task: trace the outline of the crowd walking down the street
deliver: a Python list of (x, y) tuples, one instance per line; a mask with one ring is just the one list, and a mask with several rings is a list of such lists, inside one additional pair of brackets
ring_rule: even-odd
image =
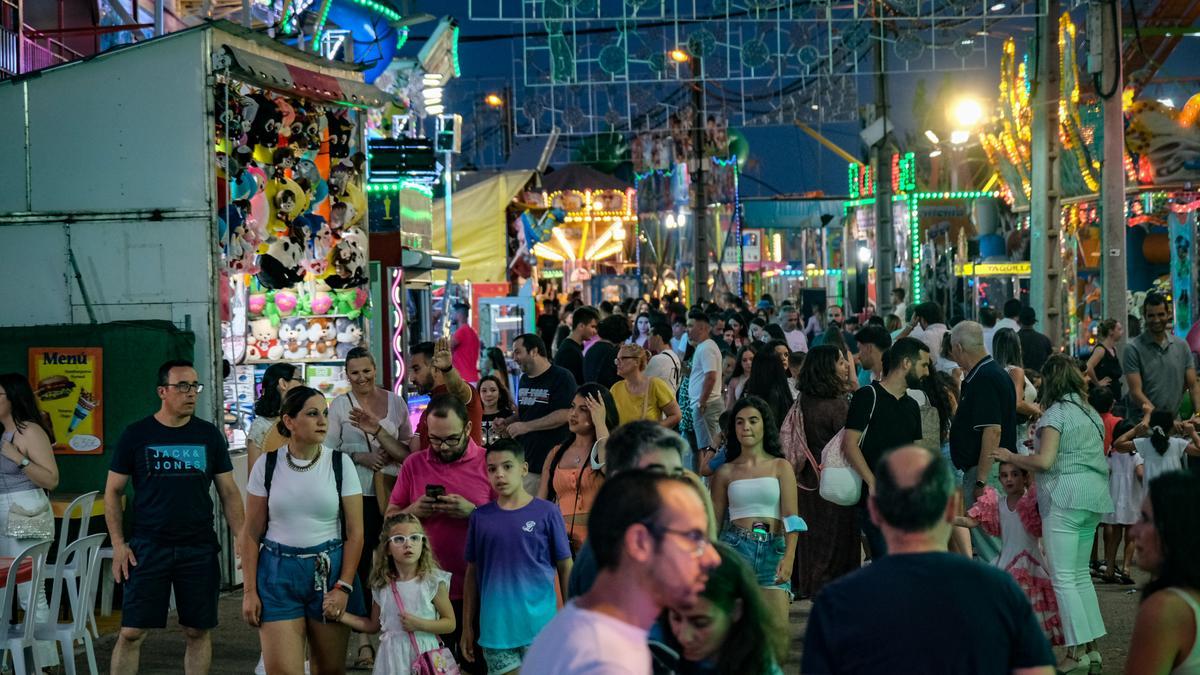
[[(344, 361), (350, 391), (331, 400), (283, 366), (269, 369), (258, 401), (244, 503), (222, 433), (195, 414), (200, 377), (187, 361), (166, 361), (157, 375), (158, 411), (128, 426), (117, 445), (104, 496), (123, 626), (109, 658), (112, 673), (136, 673), (150, 635), (174, 611), (186, 639), (183, 673), (222, 672), (210, 635), (219, 622), (218, 527), (231, 528), (242, 573), (241, 616), (260, 641), (259, 673), (343, 673), (349, 665), (379, 673), (488, 673), (781, 674), (798, 663), (802, 673), (1095, 673), (1114, 669), (1113, 626), (1133, 624), (1126, 673), (1200, 673), (1200, 575), (1196, 547), (1200, 492), (1188, 458), (1200, 455), (1198, 423), (1177, 409), (1197, 385), (1190, 352), (1161, 327), (1159, 298), (1146, 299), (1147, 331), (1120, 351), (1121, 323), (1106, 323), (1091, 359), (1054, 352), (1034, 364), (1019, 330), (963, 320), (947, 325), (935, 303), (921, 302), (894, 338), (875, 315), (851, 335), (844, 307), (807, 310), (829, 318), (830, 329), (809, 340), (796, 304), (766, 312), (774, 332), (732, 298), (728, 307), (658, 301), (636, 316), (577, 305), (556, 347), (534, 334), (516, 336), (510, 356), (522, 373), (513, 393), (471, 333), (413, 346), (408, 378), (430, 400), (411, 418), (404, 398), (378, 386), (374, 358), (366, 349), (349, 350)], [(10, 524), (22, 501), (57, 482), (54, 458), (24, 379), (0, 375), (0, 475)], [(1146, 577), (1141, 604), (1113, 617), (1103, 588), (1133, 583)], [(47, 611), (41, 592), (22, 585), (20, 605), (40, 616)], [(486, 374), (460, 372), (465, 349), (478, 353)], [(37, 643), (38, 668), (54, 667), (57, 650)], [(792, 622), (798, 607), (810, 607), (801, 635)], [(29, 543), (16, 533), (5, 536), (11, 554)], [(119, 497), (129, 482), (135, 498), (125, 506)], [(1005, 307), (1029, 331), (1029, 316)], [(215, 521), (214, 491), (225, 518)]]

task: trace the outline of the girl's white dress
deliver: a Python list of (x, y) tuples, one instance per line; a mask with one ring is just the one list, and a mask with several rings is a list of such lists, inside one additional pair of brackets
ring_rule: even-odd
[(985, 488), (984, 493), (968, 511), (968, 515), (978, 521), (982, 529), (989, 534), (1001, 537), (1002, 547), (994, 565), (1010, 574), (1027, 596), (1046, 635), (1053, 645), (1064, 645), (1064, 634), (1052, 583), (1040, 549), (1041, 521), (1037, 505), (1036, 486), (1032, 486), (1018, 502), (1016, 509), (1010, 509), (1006, 498), (991, 487)]
[(1107, 459), (1110, 468), (1109, 485), (1110, 493), (1114, 506), (1114, 511), (1102, 518), (1102, 523), (1114, 525), (1133, 525), (1138, 521), (1143, 492), (1143, 483), (1136, 477), (1136, 467), (1144, 464), (1144, 458), (1140, 452), (1125, 453), (1113, 451)]
[[(410, 673), (412, 664), (419, 654), (439, 647), (438, 637), (432, 634), (418, 631), (415, 635), (418, 651), (414, 653), (412, 641), (401, 625), (401, 612), (395, 601), (390, 585), (371, 590), (373, 599), (380, 609), (381, 635), (379, 648), (373, 671), (374, 675), (406, 675)], [(431, 620), (439, 618), (433, 602), (440, 585), (450, 586), (451, 573), (436, 569), (431, 575), (407, 581), (396, 581), (395, 585), (403, 603), (406, 613), (422, 618)]]
[(1144, 470), (1143, 485), (1148, 485), (1153, 479), (1162, 474), (1183, 469), (1183, 458), (1189, 443), (1187, 439), (1171, 437), (1168, 442), (1168, 448), (1161, 454), (1155, 449), (1150, 438), (1137, 438), (1134, 442), (1136, 451), (1144, 458)]

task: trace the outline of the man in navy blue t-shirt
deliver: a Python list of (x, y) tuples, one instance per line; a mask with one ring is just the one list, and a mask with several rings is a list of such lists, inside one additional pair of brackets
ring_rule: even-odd
[(807, 625), (801, 672), (811, 675), (904, 672), (931, 675), (970, 673), (974, 675), (1053, 675), (1054, 654), (1026, 596), (1006, 572), (947, 552), (947, 541), (959, 504), (949, 463), (940, 455), (913, 445), (889, 452), (877, 463), (875, 489), (869, 501), (871, 516), (887, 539), (888, 555), (826, 586), (817, 596)]
[[(109, 472), (104, 495), (106, 523), (113, 545), (113, 576), (118, 583), (123, 583), (122, 627), (112, 655), (111, 670), (115, 673), (137, 672), (140, 649), (149, 629), (165, 627), (172, 590), (187, 643), (184, 671), (208, 672), (211, 660), (210, 630), (216, 626), (220, 575), (217, 540), (210, 489), (215, 481), (229, 527), (236, 533), (242, 529), (244, 517), (242, 498), (234, 479), (225, 436), (212, 423), (194, 417), (197, 396), (203, 387), (191, 362), (179, 360), (165, 362), (158, 371), (157, 392), (162, 404), (155, 414), (128, 426), (119, 440)], [(131, 477), (134, 490), (132, 505), (133, 528), (128, 540), (124, 534), (122, 496)]]

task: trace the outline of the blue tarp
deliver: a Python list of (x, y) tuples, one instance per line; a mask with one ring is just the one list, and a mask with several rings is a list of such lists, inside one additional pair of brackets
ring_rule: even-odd
[(843, 214), (843, 201), (839, 199), (827, 199), (821, 200), (805, 199), (782, 200), (784, 199), (756, 200), (748, 199), (742, 201), (745, 228), (796, 229), (820, 228), (823, 224), (822, 216), (830, 216), (824, 221), (840, 225)]

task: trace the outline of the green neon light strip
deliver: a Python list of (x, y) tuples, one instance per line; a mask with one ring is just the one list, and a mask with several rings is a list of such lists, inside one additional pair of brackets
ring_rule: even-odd
[(401, 28), (398, 32), (398, 36), (396, 48), (398, 50), (402, 48), (406, 43), (409, 37), (409, 27), (406, 26)]
[(333, 0), (323, 0), (320, 16), (315, 27), (314, 36), (311, 47), (314, 52), (318, 52), (320, 49), (321, 38), (327, 22), (328, 14), (332, 4)]
[(452, 36), (451, 52), (454, 75), (456, 77), (461, 77), (461, 71), (458, 51), (459, 37), (459, 26), (454, 26)]
[(378, 193), (399, 192), (403, 190), (410, 190), (423, 195), (429, 198), (433, 198), (433, 191), (431, 187), (421, 184), (408, 181), (393, 183), (368, 183), (365, 187), (365, 192), (370, 193)]
[(293, 17), (294, 5), (300, 0), (291, 0), (285, 4), (285, 11), (281, 23), (281, 27), (285, 36), (292, 32), (288, 27)]

